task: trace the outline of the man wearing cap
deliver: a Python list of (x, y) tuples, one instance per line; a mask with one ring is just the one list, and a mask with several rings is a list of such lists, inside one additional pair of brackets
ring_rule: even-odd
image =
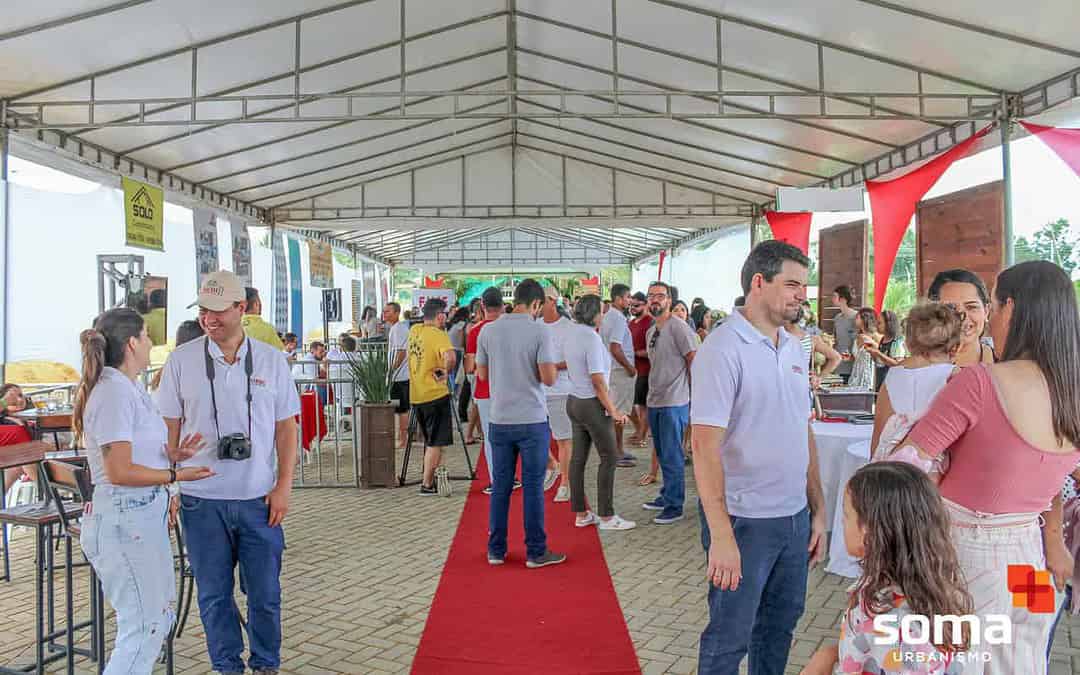
[(255, 287), (245, 287), (245, 293), (247, 308), (241, 322), (246, 335), (254, 339), (265, 343), (279, 350), (285, 351), (284, 343), (278, 336), (276, 329), (263, 319), (261, 315), (263, 309), (259, 292)]
[(260, 675), (276, 674), (280, 666), (281, 626), (281, 593), (279, 577), (285, 540), (281, 524), (289, 507), (298, 440), (295, 418), (301, 407), (283, 352), (245, 335), (241, 321), (247, 308), (244, 286), (232, 272), (219, 271), (207, 276), (198, 294), (199, 320), (207, 335), (178, 347), (166, 362), (157, 400), (171, 439), (198, 432), (207, 440), (205, 447), (185, 464), (210, 466), (217, 475), (197, 486), (185, 487), (181, 494), (181, 513), (212, 669), (230, 675), (245, 672), (243, 631), (233, 597), (235, 568), (239, 563), (247, 596), (250, 657), (246, 666)]

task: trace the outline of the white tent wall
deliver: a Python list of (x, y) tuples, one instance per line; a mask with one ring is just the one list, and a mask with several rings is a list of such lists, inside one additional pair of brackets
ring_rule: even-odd
[[(172, 337), (179, 322), (196, 317), (195, 310), (186, 308), (198, 294), (192, 210), (166, 201), (163, 231), (165, 251), (161, 252), (126, 246), (123, 222), (123, 192), (116, 188), (16, 158), (13, 163), (22, 170), (13, 170), (9, 188), (10, 281), (6, 300), (9, 304), (10, 324), (8, 329), (9, 361), (50, 360), (80, 367), (79, 332), (89, 326), (98, 312), (96, 255), (103, 254), (144, 256), (146, 273), (168, 277), (169, 291), (167, 333)], [(250, 225), (253, 283), (263, 294), (263, 318), (272, 323), (273, 259), (267, 227)], [(322, 328), (321, 289), (310, 286), (308, 246), (300, 241), (304, 296), (304, 333)], [(352, 328), (351, 279), (360, 278), (359, 267), (355, 270), (334, 259), (334, 285), (342, 289), (343, 321), (331, 325), (331, 335)], [(230, 222), (237, 215), (218, 213), (219, 264), (224, 270), (233, 268)], [(376, 264), (381, 275), (384, 266)]]
[[(702, 297), (709, 307), (731, 311), (735, 298), (742, 294), (739, 277), (742, 266), (750, 250), (750, 231), (748, 226), (737, 226), (731, 228), (712, 242), (707, 248), (689, 245), (666, 258), (662, 274), (662, 280), (676, 287), (680, 298), (689, 304), (694, 297)], [(644, 292), (650, 282), (657, 279), (658, 259), (654, 258), (632, 269), (632, 290)]]
[(122, 190), (104, 186), (82, 194), (47, 191), (19, 184), (17, 175), (9, 186), (10, 279), (7, 294), (10, 322), (8, 329), (9, 361), (38, 359), (63, 362), (78, 368), (80, 364), (79, 331), (89, 327), (98, 311), (96, 256), (100, 254), (143, 255), (147, 273), (168, 277), (168, 333), (173, 334), (178, 323), (194, 315), (186, 306), (194, 300), (197, 285), (192, 217), (190, 209), (166, 204), (163, 232), (165, 253), (125, 246)]

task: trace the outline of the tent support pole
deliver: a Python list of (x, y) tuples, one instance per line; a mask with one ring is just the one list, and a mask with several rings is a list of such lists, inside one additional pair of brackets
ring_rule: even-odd
[(1010, 147), (1012, 119), (1008, 94), (1002, 93), (1001, 98), (1002, 111), (1000, 120), (1003, 185), (1003, 201), (1004, 221), (1003, 232), (1004, 244), (1003, 248), (1004, 258), (1004, 264), (1007, 268), (1015, 263), (1015, 253), (1013, 229), (1011, 152)]
[(9, 353), (8, 336), (8, 329), (10, 314), (10, 305), (7, 301), (10, 257), (10, 235), (8, 173), (8, 165), (10, 145), (10, 131), (3, 124), (6, 120), (0, 118), (0, 303), (4, 307), (0, 311), (0, 382), (6, 381), (6, 368)]

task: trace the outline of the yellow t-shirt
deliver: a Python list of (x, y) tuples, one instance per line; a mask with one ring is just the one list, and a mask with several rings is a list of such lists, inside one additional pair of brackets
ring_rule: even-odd
[(420, 404), (429, 402), (450, 395), (445, 376), (441, 382), (436, 379), (434, 371), (438, 368), (445, 370), (444, 354), (448, 351), (454, 351), (447, 332), (434, 326), (421, 324), (410, 328), (408, 344), (410, 399), (411, 404)]
[(247, 314), (242, 317), (242, 324), (246, 333), (250, 338), (255, 339), (271, 346), (279, 350), (284, 350), (284, 343), (279, 339), (276, 331), (272, 325), (262, 319), (261, 316)]

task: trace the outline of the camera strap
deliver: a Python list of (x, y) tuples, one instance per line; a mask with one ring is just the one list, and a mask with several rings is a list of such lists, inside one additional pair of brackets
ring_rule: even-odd
[[(207, 337), (204, 342), (204, 350), (206, 375), (210, 385), (214, 419), (216, 431), (219, 441), (221, 437), (214, 383), (215, 377), (215, 370), (214, 361), (209, 352), (210, 337)], [(247, 383), (246, 395), (248, 419), (248, 440), (252, 437), (252, 398), (251, 383), (253, 372), (253, 358), (250, 337), (245, 340), (247, 349), (244, 361), (244, 366)]]

